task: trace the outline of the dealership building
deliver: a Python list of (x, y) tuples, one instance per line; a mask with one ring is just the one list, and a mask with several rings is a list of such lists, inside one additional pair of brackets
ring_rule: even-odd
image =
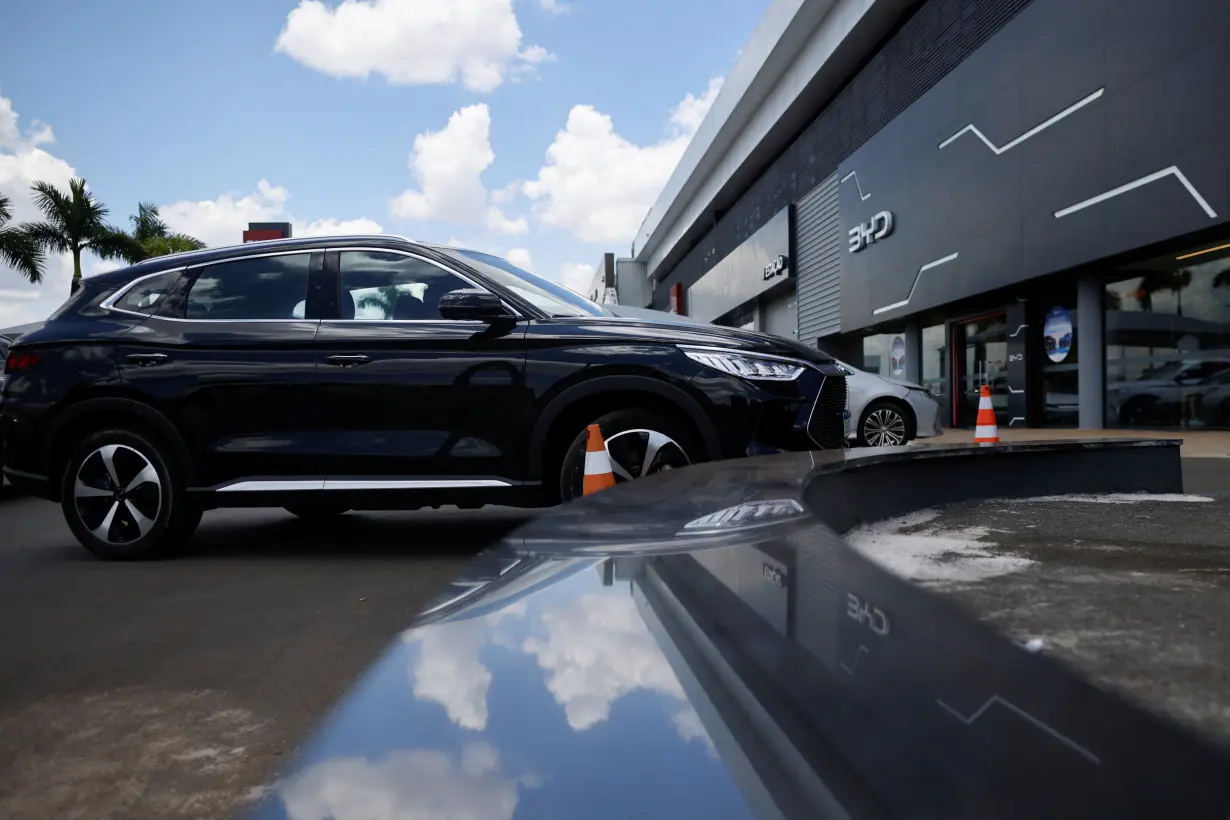
[(606, 299), (684, 313), (700, 321), (757, 329), (800, 340), (868, 370), (925, 384), (942, 403), (945, 425), (973, 427), (979, 388), (989, 384), (1000, 426), (1230, 428), (1230, 2), (1210, 0), (773, 0), (675, 171), (635, 236), (629, 259), (604, 258), (595, 289)]

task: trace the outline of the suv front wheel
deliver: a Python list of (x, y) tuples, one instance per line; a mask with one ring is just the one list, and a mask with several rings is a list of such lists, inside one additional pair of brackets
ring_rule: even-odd
[(122, 560), (154, 557), (190, 534), (200, 521), (201, 511), (190, 504), (180, 471), (169, 464), (158, 448), (145, 433), (134, 429), (117, 428), (94, 433), (86, 437), (70, 455), (63, 476), (61, 507), (70, 529), (83, 546), (100, 558)]
[[(653, 410), (636, 408), (612, 412), (595, 420), (602, 434), (616, 484), (651, 474), (685, 467), (692, 463), (704, 460), (702, 449), (697, 436), (690, 427), (673, 416)], [(564, 456), (560, 477), (560, 498), (563, 503), (583, 495), (588, 425), (576, 435)]]

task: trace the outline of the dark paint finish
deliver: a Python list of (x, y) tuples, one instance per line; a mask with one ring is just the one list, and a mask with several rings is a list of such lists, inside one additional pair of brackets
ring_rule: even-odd
[(1090, 682), (1045, 654), (1030, 653), (944, 598), (897, 578), (846, 545), (838, 533), (867, 517), (995, 494), (1027, 496), (1048, 477), (1066, 491), (1182, 491), (1177, 442), (1067, 442), (993, 448), (927, 446), (787, 455), (703, 465), (620, 486), (543, 514), (486, 551), (387, 651), (326, 720), (251, 815), (258, 818), (338, 817), (435, 813), (476, 818), (877, 817), (1010, 818), (1065, 817), (1224, 817), (1230, 806), (1230, 762), (1224, 749)]
[[(340, 237), (274, 241), (163, 258), (92, 278), (50, 321), (21, 338), (18, 347), (43, 356), (40, 366), (13, 375), (4, 389), (3, 424), (14, 443), (6, 472), (33, 492), (55, 498), (65, 451), (99, 425), (152, 427), (177, 455), (201, 506), (281, 505), (330, 498), (354, 507), (550, 502), (563, 452), (588, 423), (615, 409), (642, 407), (681, 417), (704, 445), (696, 460), (817, 446), (806, 430), (830, 358), (799, 344), (745, 331), (619, 319), (555, 284), (519, 275), (501, 259), (424, 246), (391, 237)], [(760, 383), (724, 376), (684, 356), (685, 344), (799, 360), (810, 366), (792, 383)], [(498, 296), (502, 313), (485, 321), (432, 318), (442, 295), (460, 292), (461, 309), (492, 312)], [(91, 418), (73, 407), (98, 398), (125, 399)], [(145, 276), (146, 284), (123, 295), (119, 310), (101, 307), (109, 295)], [(379, 278), (383, 264), (395, 272), (391, 294)], [(406, 293), (415, 318), (397, 316)], [(551, 304), (560, 310), (583, 315), (551, 318)], [(373, 321), (372, 309), (387, 311), (392, 320)], [(326, 489), (324, 481), (362, 482)], [(362, 293), (363, 311), (356, 315), (355, 293)], [(176, 280), (155, 276), (183, 270)], [(244, 290), (247, 275), (260, 285)]]

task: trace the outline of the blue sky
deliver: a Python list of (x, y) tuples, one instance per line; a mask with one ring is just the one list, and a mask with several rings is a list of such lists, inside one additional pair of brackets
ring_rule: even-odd
[[(581, 286), (604, 250), (625, 253), (634, 233), (767, 5), (767, 0), (354, 0), (213, 0), (206, 2), (119, 0), (107, 3), (47, 0), (6, 7), (0, 35), (0, 193), (15, 199), (18, 220), (32, 218), (27, 184), (38, 177), (63, 184), (71, 173), (83, 176), (121, 223), (142, 199), (157, 202), (168, 222), (213, 244), (237, 243), (248, 219), (290, 220), (299, 234), (376, 230), (441, 241), (453, 240), (506, 255), (546, 276)], [(0, 266), (0, 327), (45, 315), (68, 291), (60, 260), (51, 260), (47, 283), (39, 293)], [(90, 259), (86, 274), (110, 267)]]

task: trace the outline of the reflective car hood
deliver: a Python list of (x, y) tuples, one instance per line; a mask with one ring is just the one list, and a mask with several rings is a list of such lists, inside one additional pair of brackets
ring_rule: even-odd
[[(903, 457), (932, 459), (933, 468), (962, 453), (989, 460), (1027, 444), (994, 452), (960, 447), (902, 448), (786, 455), (711, 464), (642, 479), (544, 513), (481, 555), (361, 679), (254, 811), (256, 817), (304, 820), (401, 817), (516, 818), (696, 818), (1190, 816), (1186, 808), (1227, 799), (1222, 758), (1176, 729), (1093, 687), (1049, 658), (1028, 653), (947, 603), (879, 569), (848, 547), (819, 517), (817, 500), (848, 511), (839, 486), (818, 497), (820, 480)], [(1130, 776), (1165, 759), (1165, 776)], [(877, 500), (892, 501), (899, 489), (887, 482)], [(981, 723), (978, 717), (998, 703), (1009, 703)]]

